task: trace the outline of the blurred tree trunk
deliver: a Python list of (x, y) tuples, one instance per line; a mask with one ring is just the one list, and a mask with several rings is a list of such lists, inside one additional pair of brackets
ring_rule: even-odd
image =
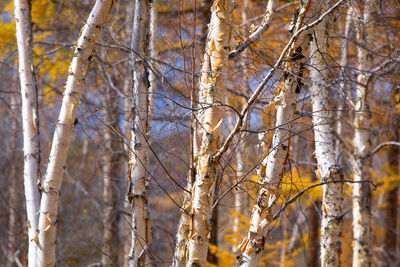
[(36, 266), (37, 256), (37, 231), (38, 227), (40, 192), (39, 194), (38, 186), (40, 167), (40, 153), (39, 134), (38, 111), (38, 95), (36, 82), (34, 74), (33, 55), (32, 49), (33, 45), (32, 34), (31, 9), (31, 1), (23, 0), (14, 0), (14, 9), (16, 21), (16, 33), (18, 50), (19, 66), (19, 73), (21, 90), (22, 108), (23, 147), (24, 151), (24, 179), (28, 232), (28, 265), (32, 267)]
[(10, 105), (12, 112), (12, 119), (10, 127), (12, 131), (12, 138), (11, 149), (12, 153), (11, 158), (11, 163), (9, 177), (10, 177), (8, 190), (9, 209), (8, 222), (9, 226), (8, 231), (8, 254), (6, 266), (8, 267), (12, 267), (17, 257), (17, 252), (21, 250), (18, 243), (20, 240), (19, 228), (21, 228), (18, 211), (20, 204), (20, 196), (19, 198), (20, 187), (19, 189), (20, 181), (19, 173), (17, 170), (18, 158), (17, 154), (18, 148), (18, 122), (17, 115), (18, 113), (16, 95), (12, 93), (11, 98)]
[[(210, 236), (209, 243), (215, 246), (216, 247), (218, 247), (218, 226), (219, 228), (218, 221), (218, 206), (217, 206), (212, 210), (212, 214), (210, 222), (210, 228), (211, 228), (210, 232)], [(211, 253), (209, 248), (207, 254), (207, 262), (218, 266), (218, 258), (216, 254), (217, 253)], [(214, 195), (216, 195), (217, 191), (215, 187), (215, 190)]]
[[(240, 217), (243, 216), (248, 217), (247, 206), (248, 208), (247, 193), (243, 190), (238, 188), (242, 187), (237, 187), (232, 191), (234, 200), (234, 207), (236, 210), (236, 216), (233, 217), (232, 226), (233, 234), (237, 236), (241, 235), (240, 228)], [(245, 164), (244, 160), (245, 150), (245, 146), (240, 135), (239, 135), (237, 140), (238, 144), (234, 152), (233, 165), (236, 172), (234, 176), (236, 179), (232, 182), (235, 183), (241, 179), (242, 179), (245, 174)], [(243, 94), (250, 95), (251, 91), (248, 84), (249, 82), (248, 77), (250, 74), (248, 70), (248, 58), (249, 56), (248, 49), (245, 49), (240, 59), (240, 63), (243, 69), (243, 75), (242, 86)], [(247, 34), (248, 30), (247, 21), (247, 11), (249, 4), (249, 0), (245, 0), (242, 2), (241, 19), (241, 23), (243, 26), (243, 32)], [(241, 110), (245, 103), (245, 99), (241, 97), (239, 101), (232, 101), (231, 105), (237, 110)], [(230, 115), (231, 127), (232, 130), (235, 126), (234, 120), (235, 114)], [(239, 252), (237, 245), (233, 245), (231, 249), (234, 254), (238, 254)], [(248, 117), (248, 115), (244, 120), (246, 124)]]
[(233, 2), (230, 0), (216, 0), (211, 9), (211, 17), (208, 34), (206, 50), (202, 67), (202, 74), (200, 80), (200, 101), (204, 106), (205, 110), (202, 115), (203, 131), (201, 143), (201, 147), (196, 167), (197, 171), (196, 180), (192, 189), (192, 202), (191, 206), (192, 224), (190, 225), (188, 255), (188, 265), (205, 266), (206, 264), (210, 230), (210, 220), (212, 216), (212, 209), (217, 171), (217, 159), (213, 157), (221, 143), (224, 112), (222, 108), (215, 104), (225, 102), (226, 95), (227, 64), (230, 41), (232, 36), (231, 31), (233, 7)]
[[(398, 261), (397, 244), (397, 235), (398, 199), (398, 180), (396, 179), (393, 185), (390, 186), (390, 191), (386, 193), (386, 202), (387, 204), (385, 212), (385, 219), (384, 250), (387, 254), (386, 261), (386, 265), (389, 266), (395, 265)], [(391, 120), (391, 140), (399, 142), (400, 140), (400, 131), (399, 133), (400, 125), (400, 87), (396, 84), (393, 89), (392, 99), (393, 103), (393, 112)], [(390, 147), (390, 151), (388, 156), (388, 160), (391, 176), (400, 176), (400, 150), (398, 146)]]
[[(313, 116), (313, 124), (315, 148), (315, 155), (318, 167), (317, 172), (319, 179), (323, 182), (339, 181), (343, 180), (342, 169), (336, 162), (335, 143), (335, 139), (332, 128), (330, 124), (330, 110), (328, 94), (328, 85), (325, 79), (327, 72), (326, 64), (328, 55), (327, 32), (327, 26), (332, 22), (328, 17), (314, 28), (314, 37), (311, 43), (310, 77), (311, 87), (310, 86)], [(343, 228), (343, 186), (341, 182), (336, 183), (334, 182), (323, 185), (322, 210), (321, 233), (321, 266), (341, 266), (341, 249), (342, 245), (341, 240)], [(327, 2), (321, 1), (315, 1), (313, 7), (314, 10), (319, 10), (318, 14), (327, 11), (329, 7)]]
[[(350, 96), (349, 97), (350, 88), (350, 84), (349, 77), (351, 77), (351, 73), (348, 69), (348, 51), (350, 36), (350, 28), (352, 21), (353, 11), (352, 7), (349, 6), (347, 11), (345, 24), (344, 31), (344, 39), (341, 45), (341, 75), (342, 81), (340, 82), (339, 89), (341, 90), (340, 94), (341, 94), (338, 108), (337, 117), (336, 131), (338, 136), (342, 136), (343, 132), (343, 125), (342, 121), (344, 120), (343, 115), (344, 115), (343, 111), (345, 110), (347, 100)], [(338, 138), (336, 141), (336, 155), (338, 156), (342, 149), (342, 146)]]
[(104, 140), (105, 149), (103, 159), (103, 175), (104, 179), (103, 196), (103, 225), (104, 229), (103, 236), (103, 242), (102, 257), (101, 261), (103, 266), (113, 266), (118, 263), (119, 233), (118, 229), (120, 214), (119, 210), (120, 208), (118, 196), (118, 188), (119, 178), (121, 171), (120, 165), (121, 143), (118, 137), (119, 127), (119, 110), (118, 95), (107, 86), (105, 94), (105, 117)]
[[(132, 92), (132, 74), (130, 62), (124, 64), (126, 68), (125, 72), (123, 88), (125, 95), (123, 104), (124, 120), (124, 140), (126, 140), (123, 145), (125, 162), (122, 172), (122, 176), (125, 179), (121, 179), (120, 187), (123, 194), (122, 199), (122, 208), (125, 212), (121, 215), (120, 238), (123, 244), (122, 251), (123, 257), (120, 257), (120, 266), (125, 267), (129, 267), (129, 261), (131, 245), (131, 238), (126, 238), (131, 236), (132, 229), (131, 222), (131, 217), (126, 214), (130, 213), (131, 208), (128, 199), (128, 190), (126, 187), (127, 182), (130, 181), (129, 168), (130, 170), (130, 164), (125, 164), (129, 161), (130, 149), (130, 145), (129, 143), (133, 117), (132, 108), (132, 101), (133, 97)], [(125, 17), (125, 29), (124, 27), (125, 35), (124, 42), (126, 46), (130, 46), (132, 37), (134, 10), (134, 1), (128, 0)]]
[(151, 238), (151, 223), (148, 212), (148, 202), (147, 198), (148, 180), (148, 175), (147, 170), (149, 158), (149, 129), (151, 121), (149, 111), (149, 74), (145, 60), (149, 55), (150, 15), (151, 1), (147, 0), (136, 0), (133, 24), (131, 48), (131, 68), (133, 76), (133, 101), (132, 105), (133, 119), (132, 125), (130, 131), (130, 168), (129, 173), (130, 181), (128, 197), (132, 208), (132, 234), (131, 249), (129, 261), (129, 266), (142, 266), (149, 263), (148, 252), (150, 248)]
[(39, 246), (36, 265), (32, 262), (33, 266), (42, 267), (51, 267), (56, 265), (56, 225), (58, 218), (58, 203), (60, 195), (60, 191), (67, 155), (75, 124), (76, 113), (78, 108), (80, 99), (84, 86), (84, 81), (92, 53), (96, 40), (100, 37), (102, 27), (106, 20), (112, 8), (113, 0), (97, 0), (92, 10), (76, 44), (73, 58), (70, 67), (62, 104), (54, 135), (53, 141), (49, 157), (49, 161), (46, 174), (43, 185), (43, 191), (40, 208), (39, 227)]
[(354, 6), (357, 17), (357, 40), (360, 45), (358, 47), (358, 73), (356, 90), (354, 128), (355, 126), (354, 142), (356, 159), (353, 162), (354, 181), (359, 183), (353, 183), (353, 266), (371, 266), (372, 262), (372, 250), (371, 243), (372, 239), (371, 228), (371, 202), (372, 192), (370, 184), (362, 181), (371, 181), (372, 158), (368, 155), (371, 148), (370, 125), (372, 115), (368, 103), (368, 95), (373, 88), (370, 81), (370, 75), (368, 72), (372, 66), (372, 55), (366, 47), (368, 47), (367, 37), (371, 35), (372, 27), (371, 22), (373, 18), (372, 11), (375, 0), (369, 0), (367, 1), (356, 1)]
[[(273, 135), (271, 149), (261, 164), (259, 184), (263, 186), (258, 193), (257, 202), (253, 208), (249, 230), (247, 236), (238, 247), (242, 253), (238, 263), (239, 266), (258, 266), (264, 249), (265, 238), (268, 232), (269, 227), (273, 221), (272, 207), (279, 196), (281, 178), (284, 172), (284, 168), (288, 154), (291, 128), (292, 121), (296, 107), (296, 99), (301, 87), (301, 79), (304, 69), (303, 62), (306, 57), (311, 35), (306, 31), (299, 35), (290, 48), (287, 54), (290, 59), (284, 66), (284, 71), (281, 82), (277, 87), (278, 90), (274, 99), (274, 103), (276, 110), (276, 129)], [(294, 33), (302, 27), (304, 18), (309, 8), (309, 1), (299, 12), (292, 32)]]
[[(319, 267), (319, 252), (320, 248), (319, 243), (319, 231), (320, 223), (319, 225), (320, 220), (318, 212), (321, 204), (320, 200), (312, 200), (313, 202), (308, 209), (309, 209), (308, 216), (309, 214), (309, 227), (308, 250), (308, 267)], [(317, 179), (315, 170), (312, 166), (310, 167), (311, 173), (311, 182), (314, 183)]]

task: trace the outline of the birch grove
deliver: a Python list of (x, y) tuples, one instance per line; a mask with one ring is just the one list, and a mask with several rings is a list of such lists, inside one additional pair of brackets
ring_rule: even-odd
[(58, 0), (0, 1), (0, 211), (0, 262), (7, 266), (339, 266), (397, 266), (400, 260), (398, 230), (399, 184), (400, 44), (399, 3), (395, 0), (304, 0), (298, 1), (276, 0), (193, 0), (181, 1), (119, 0), (64, 1)]

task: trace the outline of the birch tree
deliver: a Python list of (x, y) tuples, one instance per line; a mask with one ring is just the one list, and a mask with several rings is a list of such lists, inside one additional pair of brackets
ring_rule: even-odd
[(83, 28), (74, 50), (74, 55), (70, 67), (62, 104), (54, 135), (48, 163), (47, 170), (43, 183), (43, 189), (42, 198), (40, 204), (40, 212), (38, 234), (38, 252), (37, 261), (35, 266), (55, 266), (56, 262), (55, 252), (56, 240), (56, 226), (58, 214), (58, 203), (60, 195), (60, 191), (68, 150), (75, 124), (76, 113), (79, 106), (80, 99), (84, 86), (84, 82), (87, 71), (96, 40), (100, 37), (101, 30), (112, 8), (113, 0), (97, 0)]
[[(256, 203), (253, 208), (250, 223), (250, 227), (247, 235), (238, 247), (242, 254), (239, 259), (238, 265), (243, 266), (258, 266), (260, 261), (268, 229), (273, 220), (272, 209), (279, 195), (280, 181), (283, 173), (286, 160), (288, 154), (291, 126), (296, 106), (296, 98), (301, 86), (300, 80), (304, 69), (303, 62), (307, 52), (311, 35), (306, 31), (301, 34), (293, 43), (287, 53), (288, 61), (284, 66), (284, 71), (281, 81), (277, 86), (277, 91), (274, 99), (274, 103), (276, 110), (276, 129), (273, 136), (271, 148), (267, 156), (262, 163), (261, 176), (258, 182), (262, 187), (259, 191)], [(294, 33), (302, 27), (305, 16), (309, 8), (310, 1), (300, 9), (292, 32)]]
[(372, 194), (370, 184), (365, 182), (371, 180), (372, 159), (368, 154), (371, 149), (370, 125), (371, 115), (368, 102), (368, 96), (371, 89), (370, 76), (368, 73), (372, 66), (372, 56), (368, 49), (367, 37), (371, 35), (371, 23), (373, 20), (372, 11), (375, 0), (370, 0), (366, 1), (356, 1), (355, 6), (355, 13), (357, 17), (357, 40), (360, 44), (357, 49), (358, 68), (357, 83), (355, 90), (356, 100), (354, 123), (355, 130), (354, 139), (355, 159), (353, 163), (354, 181), (359, 183), (353, 183), (353, 266), (371, 266), (372, 262), (371, 233), (371, 198)]
[(149, 156), (148, 142), (149, 142), (148, 136), (150, 124), (149, 111), (149, 75), (146, 63), (146, 58), (149, 54), (150, 16), (151, 1), (145, 0), (136, 0), (134, 13), (131, 49), (131, 67), (133, 78), (133, 85), (132, 92), (134, 100), (132, 104), (133, 120), (130, 132), (130, 165), (129, 174), (130, 182), (128, 196), (131, 203), (132, 213), (132, 232), (131, 249), (129, 261), (129, 266), (141, 266), (145, 264), (151, 240), (151, 224), (148, 212), (148, 202), (147, 198), (148, 180), (148, 175), (147, 171)]
[[(311, 46), (310, 73), (312, 112), (315, 147), (315, 156), (318, 164), (317, 175), (322, 182), (331, 182), (323, 185), (322, 208), (321, 235), (321, 266), (340, 266), (341, 262), (340, 258), (341, 252), (341, 237), (343, 229), (343, 184), (337, 181), (343, 180), (341, 167), (336, 163), (335, 140), (330, 123), (330, 111), (328, 94), (329, 86), (326, 80), (327, 70), (326, 66), (328, 49), (327, 42), (327, 25), (331, 22), (327, 18), (314, 28), (314, 37)], [(323, 12), (328, 10), (328, 1), (315, 1), (314, 9)]]
[(120, 165), (121, 157), (119, 156), (120, 146), (120, 142), (115, 132), (119, 130), (118, 105), (118, 100), (114, 91), (109, 87), (106, 88), (105, 103), (105, 121), (106, 125), (104, 131), (104, 141), (105, 149), (103, 159), (104, 164), (103, 169), (104, 180), (103, 195), (104, 206), (103, 211), (103, 222), (104, 228), (103, 237), (102, 262), (103, 266), (111, 266), (116, 262), (118, 262), (118, 248), (119, 244), (118, 235), (119, 210), (120, 206), (118, 202), (118, 178), (120, 174)]
[[(190, 230), (191, 218), (192, 196), (190, 192), (195, 181), (198, 156), (200, 152), (200, 141), (203, 130), (200, 125), (203, 117), (198, 115), (192, 109), (191, 114), (191, 151), (190, 168), (187, 179), (186, 191), (184, 193), (184, 199), (182, 205), (182, 211), (177, 230), (175, 250), (174, 253), (174, 267), (181, 267), (186, 266), (188, 258), (188, 243)], [(200, 47), (200, 53), (204, 52), (207, 40), (207, 36), (208, 24), (211, 18), (210, 7), (212, 4), (212, 0), (201, 0), (199, 10), (203, 12), (199, 15), (200, 27), (199, 39)], [(198, 108), (202, 102), (197, 100), (202, 98), (201, 93), (197, 90), (193, 81), (191, 96), (191, 108), (194, 109)], [(197, 14), (197, 5), (195, 11), (195, 17)], [(195, 44), (196, 36), (195, 34), (193, 41)]]
[(38, 106), (37, 97), (38, 95), (36, 82), (34, 74), (33, 55), (32, 49), (33, 45), (32, 34), (31, 9), (31, 1), (23, 0), (14, 0), (14, 9), (16, 21), (16, 30), (19, 64), (19, 73), (21, 90), (22, 108), (23, 147), (24, 153), (24, 178), (25, 198), (27, 215), (28, 235), (28, 263), (30, 267), (36, 266), (37, 254), (37, 240), (38, 218), (40, 195), (38, 188), (40, 164), (39, 128), (38, 119)]
[(233, 6), (232, 0), (216, 0), (211, 9), (211, 18), (209, 26), (206, 49), (200, 81), (200, 101), (204, 100), (205, 107), (205, 111), (202, 116), (203, 129), (200, 152), (198, 158), (196, 170), (197, 170), (196, 179), (191, 192), (192, 196), (191, 211), (190, 211), (192, 218), (189, 230), (188, 253), (188, 260), (187, 265), (192, 266), (205, 266), (206, 264), (208, 246), (210, 229), (210, 224), (216, 176), (217, 159), (213, 157), (220, 145), (222, 137), (222, 125), (224, 113), (222, 107), (218, 106), (225, 101), (226, 93), (227, 63), (231, 37), (231, 29)]

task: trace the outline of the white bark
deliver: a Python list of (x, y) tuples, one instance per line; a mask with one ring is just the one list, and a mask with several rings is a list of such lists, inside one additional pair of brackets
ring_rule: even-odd
[(62, 104), (54, 135), (53, 141), (50, 153), (48, 166), (43, 185), (43, 193), (40, 205), (39, 230), (39, 245), (38, 256), (36, 266), (55, 266), (56, 226), (58, 214), (58, 204), (60, 193), (61, 184), (69, 146), (71, 140), (75, 122), (76, 114), (84, 85), (84, 81), (90, 60), (91, 55), (96, 41), (100, 36), (102, 27), (111, 9), (114, 0), (97, 0), (89, 16), (76, 45), (73, 58), (70, 67)]
[[(200, 152), (202, 129), (199, 122), (197, 122), (202, 120), (203, 116), (199, 116), (192, 110), (190, 123), (191, 125), (191, 130), (190, 140), (191, 144), (190, 167), (187, 179), (187, 192), (184, 193), (184, 199), (182, 205), (182, 211), (178, 226), (176, 238), (176, 244), (174, 254), (174, 260), (173, 265), (176, 267), (185, 267), (188, 259), (188, 242), (190, 229), (191, 213), (190, 215), (192, 200), (190, 192), (195, 181), (197, 160)], [(199, 17), (201, 28), (199, 35), (200, 51), (203, 51), (206, 44), (206, 32), (208, 28), (207, 26), (210, 20), (210, 8), (207, 7), (211, 4), (211, 0), (202, 0), (200, 3), (200, 7), (195, 6), (195, 15), (197, 19), (197, 11), (201, 10), (203, 14)], [(197, 103), (197, 99), (201, 99), (204, 103), (204, 99), (195, 86), (194, 75), (192, 78), (191, 109), (195, 109), (199, 106)], [(192, 69), (193, 73), (195, 70), (195, 62), (193, 62)], [(196, 36), (195, 34), (193, 42), (196, 43)], [(193, 51), (193, 58), (195, 56), (194, 49)]]
[(211, 19), (209, 27), (206, 50), (202, 67), (202, 75), (200, 79), (200, 94), (206, 107), (202, 120), (204, 128), (200, 152), (198, 157), (196, 181), (192, 188), (192, 196), (191, 217), (188, 251), (188, 266), (205, 266), (206, 264), (210, 230), (210, 221), (212, 213), (212, 208), (216, 175), (217, 160), (214, 156), (221, 143), (222, 135), (222, 123), (224, 115), (223, 109), (217, 105), (226, 101), (226, 85), (228, 56), (230, 41), (232, 36), (231, 29), (232, 22), (233, 4), (232, 0), (216, 0), (211, 9)]
[(129, 199), (131, 203), (132, 211), (132, 234), (131, 249), (129, 261), (129, 266), (141, 266), (148, 262), (147, 255), (151, 240), (151, 224), (148, 213), (147, 193), (148, 185), (148, 178), (147, 169), (149, 157), (148, 138), (150, 122), (149, 113), (149, 76), (144, 57), (148, 56), (148, 50), (150, 27), (150, 10), (151, 4), (149, 0), (136, 0), (135, 5), (134, 21), (132, 35), (131, 50), (132, 48), (131, 60), (133, 76), (133, 99), (132, 108), (134, 115), (130, 139), (130, 169), (129, 174), (130, 180)]
[(364, 46), (364, 47), (358, 47), (358, 73), (356, 90), (354, 128), (355, 126), (354, 145), (356, 157), (353, 163), (354, 181), (360, 183), (353, 183), (353, 266), (371, 266), (372, 255), (371, 240), (371, 199), (372, 193), (369, 183), (362, 183), (362, 181), (367, 181), (371, 179), (371, 173), (372, 163), (369, 154), (371, 149), (370, 126), (371, 115), (367, 99), (369, 92), (369, 75), (365, 72), (372, 68), (372, 56), (365, 47), (368, 46), (366, 37), (371, 34), (371, 22), (373, 18), (372, 13), (373, 5), (376, 4), (374, 0), (360, 1), (355, 4), (355, 11), (359, 19), (357, 21), (357, 41)]
[(37, 253), (37, 242), (38, 216), (40, 196), (37, 183), (39, 178), (40, 158), (39, 136), (37, 90), (34, 74), (33, 58), (32, 45), (33, 47), (31, 21), (31, 8), (30, 1), (24, 0), (14, 0), (15, 7), (16, 29), (19, 63), (19, 73), (21, 89), (22, 107), (23, 146), (24, 154), (24, 176), (25, 196), (28, 225), (28, 265), (32, 267), (36, 265)]
[[(263, 185), (262, 189), (258, 193), (257, 203), (253, 209), (251, 218), (249, 231), (246, 237), (239, 246), (239, 249), (242, 253), (238, 265), (247, 267), (258, 266), (260, 261), (268, 229), (273, 219), (272, 209), (279, 194), (281, 177), (283, 173), (286, 160), (288, 154), (291, 124), (296, 106), (296, 98), (301, 85), (300, 81), (304, 68), (302, 63), (304, 59), (310, 42), (310, 34), (306, 31), (293, 43), (287, 54), (291, 60), (286, 63), (283, 76), (282, 81), (277, 87), (278, 91), (274, 102), (276, 109), (276, 125), (277, 129), (275, 130), (270, 151), (262, 163), (263, 166), (259, 183)], [(307, 13), (309, 6), (309, 2), (300, 10), (294, 31), (295, 32), (301, 28), (305, 14)]]
[[(310, 88), (311, 94), (315, 148), (315, 156), (318, 164), (317, 175), (322, 182), (342, 180), (342, 172), (340, 166), (336, 163), (335, 140), (330, 123), (330, 111), (328, 95), (328, 85), (325, 79), (326, 71), (326, 58), (328, 50), (327, 45), (327, 27), (329, 19), (323, 21), (314, 28), (315, 34), (311, 44), (310, 77), (311, 86)], [(341, 262), (340, 258), (341, 252), (341, 238), (343, 227), (343, 215), (342, 211), (343, 201), (343, 187), (342, 183), (330, 183), (323, 186), (322, 210), (321, 233), (321, 266), (340, 266)], [(328, 9), (328, 5), (326, 1), (318, 1), (315, 5), (316, 8), (321, 7), (321, 13)]]

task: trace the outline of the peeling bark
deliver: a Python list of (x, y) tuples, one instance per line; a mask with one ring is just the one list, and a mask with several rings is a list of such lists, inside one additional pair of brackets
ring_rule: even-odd
[(224, 102), (226, 98), (226, 90), (227, 66), (229, 47), (232, 36), (231, 30), (232, 24), (233, 2), (230, 0), (216, 0), (211, 9), (211, 18), (207, 40), (207, 45), (202, 68), (202, 74), (200, 80), (200, 101), (206, 105), (204, 114), (202, 116), (203, 130), (200, 150), (196, 167), (197, 171), (196, 180), (192, 188), (192, 195), (191, 214), (188, 250), (188, 259), (187, 266), (205, 266), (206, 264), (210, 230), (210, 220), (211, 218), (215, 184), (217, 172), (217, 160), (214, 156), (220, 146), (222, 137), (222, 123), (224, 115), (224, 110), (217, 105)]
[[(296, 98), (301, 86), (301, 79), (304, 69), (303, 62), (306, 56), (311, 36), (307, 30), (301, 34), (294, 42), (287, 53), (289, 60), (284, 66), (284, 73), (282, 77), (281, 82), (277, 87), (277, 91), (274, 100), (274, 104), (276, 108), (276, 129), (274, 133), (271, 148), (267, 157), (262, 161), (261, 176), (259, 182), (262, 187), (258, 193), (256, 204), (253, 208), (250, 224), (250, 228), (246, 238), (242, 242), (239, 246), (239, 249), (242, 253), (238, 263), (239, 266), (258, 266), (261, 257), (269, 227), (273, 221), (272, 209), (276, 200), (279, 196), (280, 186), (280, 181), (283, 174), (286, 160), (288, 154), (290, 134), (292, 121), (296, 107)], [(310, 1), (299, 11), (293, 33), (300, 29), (302, 26), (305, 15), (309, 8)]]
[(359, 182), (353, 184), (353, 266), (371, 266), (372, 262), (371, 231), (371, 203), (372, 191), (369, 183), (361, 182), (371, 180), (372, 160), (369, 154), (371, 147), (370, 126), (371, 114), (368, 102), (368, 97), (369, 91), (373, 88), (370, 84), (368, 71), (372, 68), (372, 55), (364, 48), (368, 46), (366, 37), (371, 34), (372, 9), (374, 0), (367, 1), (356, 1), (355, 5), (355, 11), (359, 19), (357, 21), (357, 41), (365, 47), (358, 46), (358, 71), (356, 91), (354, 127), (355, 127), (354, 143), (355, 149), (355, 159), (353, 163), (354, 181)]
[(39, 180), (40, 160), (39, 130), (38, 117), (37, 88), (34, 73), (33, 56), (32, 47), (33, 49), (31, 12), (31, 1), (23, 0), (14, 0), (14, 9), (16, 21), (16, 33), (18, 50), (19, 64), (19, 73), (21, 90), (22, 108), (23, 147), (24, 153), (24, 181), (28, 231), (28, 266), (32, 267), (36, 266), (37, 254), (37, 240), (38, 218), (40, 195), (37, 184)]
[(48, 166), (43, 185), (43, 191), (40, 208), (38, 244), (38, 256), (36, 266), (44, 266), (46, 267), (55, 266), (56, 260), (55, 254), (56, 242), (56, 226), (58, 214), (58, 203), (60, 195), (60, 190), (68, 151), (75, 123), (76, 114), (84, 85), (84, 82), (91, 56), (96, 41), (100, 36), (101, 30), (112, 7), (113, 0), (97, 0), (89, 16), (76, 45), (73, 58), (70, 66), (61, 109), (58, 120), (55, 124), (56, 128), (50, 153)]
[(148, 265), (148, 253), (151, 241), (151, 223), (148, 212), (148, 202), (147, 197), (148, 183), (148, 175), (147, 170), (149, 158), (149, 151), (148, 147), (150, 126), (151, 120), (149, 110), (149, 74), (145, 59), (149, 54), (150, 28), (150, 15), (151, 1), (147, 0), (136, 0), (132, 34), (131, 51), (131, 67), (133, 78), (133, 85), (132, 92), (134, 100), (132, 104), (133, 120), (130, 132), (130, 149), (129, 172), (130, 182), (128, 196), (132, 210), (132, 231), (131, 250), (129, 260), (129, 267)]

